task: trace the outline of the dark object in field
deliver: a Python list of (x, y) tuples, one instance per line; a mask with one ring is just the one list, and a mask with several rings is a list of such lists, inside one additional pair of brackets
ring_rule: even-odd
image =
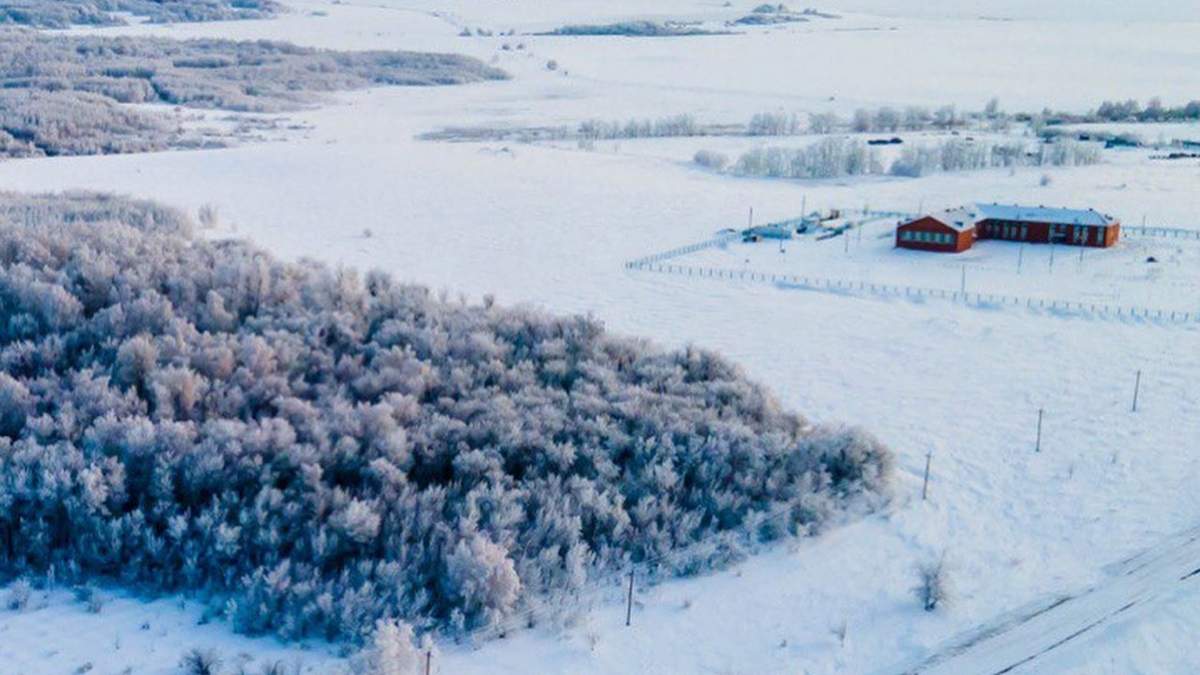
[(1149, 159), (1162, 160), (1169, 160), (1192, 159), (1200, 158), (1200, 153), (1184, 152), (1172, 152), (1165, 155), (1151, 155)]
[(903, 144), (904, 141), (898, 137), (891, 137), (893, 138), (881, 139), (871, 139), (867, 141), (868, 145), (876, 146), (889, 145)]

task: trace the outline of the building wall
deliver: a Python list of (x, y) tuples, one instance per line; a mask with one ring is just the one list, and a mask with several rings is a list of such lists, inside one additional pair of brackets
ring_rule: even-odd
[[(969, 230), (965, 232), (959, 232), (934, 218), (927, 216), (898, 226), (896, 232), (896, 247), (901, 248), (938, 252), (960, 252), (969, 248), (974, 240), (974, 233)], [(936, 235), (944, 238), (946, 243), (940, 243), (933, 241), (921, 241), (906, 238), (906, 233), (913, 236), (922, 235)]]
[[(1074, 225), (1024, 222), (993, 221), (989, 219), (980, 222), (977, 227), (979, 238), (1036, 243), (1049, 243), (1053, 241), (1060, 244), (1093, 247), (1109, 247), (1115, 244), (1119, 238), (1119, 224), (1104, 226), (1078, 226)], [(1084, 234), (1077, 236), (1077, 228), (1084, 230)]]

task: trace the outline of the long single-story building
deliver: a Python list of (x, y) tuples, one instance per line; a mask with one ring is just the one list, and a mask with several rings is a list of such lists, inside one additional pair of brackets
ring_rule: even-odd
[(922, 216), (898, 225), (896, 232), (896, 246), (902, 248), (955, 253), (967, 250), (979, 239), (995, 239), (1033, 243), (1052, 243), (1105, 248), (1113, 246), (1119, 239), (1120, 223), (1114, 218), (1091, 209), (1084, 210), (992, 204), (978, 204), (970, 206)]

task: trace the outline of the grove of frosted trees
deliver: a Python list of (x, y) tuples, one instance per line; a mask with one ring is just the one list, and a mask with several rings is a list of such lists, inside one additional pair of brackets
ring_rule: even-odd
[(159, 23), (267, 18), (281, 11), (281, 5), (273, 0), (3, 0), (0, 4), (0, 24), (7, 23), (42, 28), (62, 29), (77, 25), (119, 25), (125, 23), (118, 13), (126, 13)]
[(507, 77), (500, 71), (468, 56), (398, 51), (337, 52), (268, 41), (190, 40), (182, 41), (145, 37), (107, 37), (51, 35), (28, 29), (0, 28), (0, 157), (131, 152), (195, 146), (198, 141), (184, 133), (170, 116), (118, 104), (157, 103), (191, 108), (263, 113), (291, 110), (314, 102), (324, 93), (384, 85), (420, 86), (449, 85)]
[(1076, 166), (1096, 164), (1103, 158), (1099, 145), (1060, 139), (1053, 143), (1040, 143), (1031, 147), (1022, 141), (1002, 142), (976, 142), (954, 138), (931, 143), (907, 144), (888, 164), (875, 149), (861, 141), (843, 137), (827, 137), (801, 147), (762, 147), (751, 149), (732, 162), (721, 153), (705, 150), (698, 151), (692, 160), (699, 166), (740, 176), (797, 179), (819, 179), (849, 176), (887, 174), (898, 176), (915, 177), (934, 172), (950, 172), (1021, 166)]
[[(888, 491), (891, 453), (862, 431), (809, 425), (726, 360), (698, 348), (666, 352), (642, 340), (611, 335), (594, 319), (451, 300), (377, 272), (361, 275), (312, 263), (286, 264), (245, 243), (191, 239), (186, 217), (152, 204), (84, 194), (29, 198), (0, 194), (0, 575), (74, 583), (98, 577), (149, 591), (198, 593), (242, 631), (359, 641), (382, 620), (453, 634), (495, 624), (535, 599), (570, 593), (598, 574), (732, 532), (749, 532), (758, 541), (815, 531), (831, 520), (875, 503)], [(686, 569), (664, 569), (665, 574), (703, 571), (707, 562), (691, 560)], [(764, 513), (785, 514), (767, 527)]]

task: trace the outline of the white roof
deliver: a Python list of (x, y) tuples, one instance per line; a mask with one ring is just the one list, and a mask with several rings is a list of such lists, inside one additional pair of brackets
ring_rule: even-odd
[(974, 228), (977, 221), (976, 215), (966, 208), (960, 208), (947, 210), (919, 217), (904, 224), (907, 224), (926, 217), (930, 218), (937, 221), (958, 232), (968, 231)]
[(959, 232), (971, 230), (982, 220), (999, 220), (1019, 222), (1070, 225), (1105, 226), (1115, 224), (1116, 219), (1091, 209), (1084, 210), (1052, 207), (991, 204), (979, 204), (929, 214), (920, 217), (931, 218)]
[(975, 204), (977, 216), (976, 221), (988, 219), (1057, 224), (1102, 226), (1114, 224), (1116, 219), (1091, 209), (1086, 210), (1037, 206), (986, 204)]

